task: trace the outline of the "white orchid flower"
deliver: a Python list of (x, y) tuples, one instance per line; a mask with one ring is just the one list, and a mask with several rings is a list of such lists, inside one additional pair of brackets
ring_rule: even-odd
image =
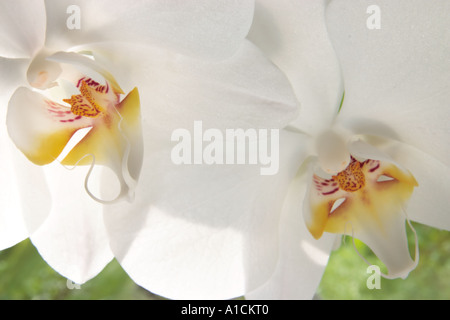
[[(381, 3), (384, 29), (374, 36), (366, 26), (367, 8), (363, 2), (351, 3), (352, 11), (342, 2), (332, 2), (328, 12), (328, 27), (325, 18), (326, 1), (259, 2), (249, 37), (288, 77), (290, 84), (249, 43), (245, 43), (239, 54), (221, 65), (197, 63), (197, 85), (188, 87), (194, 92), (215, 86), (203, 74), (217, 69), (229, 81), (211, 94), (190, 96), (184, 103), (193, 113), (173, 120), (176, 113), (170, 104), (162, 102), (154, 120), (143, 125), (145, 136), (162, 138), (144, 141), (146, 153), (136, 202), (107, 206), (104, 217), (114, 256), (137, 284), (159, 295), (179, 299), (224, 299), (244, 295), (249, 298), (311, 298), (317, 287), (338, 234), (350, 234), (365, 241), (388, 266), (388, 277), (404, 277), (417, 263), (417, 255), (412, 259), (405, 242), (405, 220), (413, 220), (448, 229), (448, 199), (435, 191), (436, 184), (447, 190), (449, 185), (446, 109), (448, 65), (443, 65), (446, 50), (440, 51), (442, 32), (446, 30), (445, 2), (437, 2), (426, 11), (422, 2)], [(262, 176), (257, 165), (177, 165), (170, 160), (172, 149), (166, 144), (174, 128), (192, 129), (194, 120), (202, 120), (205, 128), (283, 128), (288, 124), (297, 130), (280, 130), (279, 173), (272, 176)], [(161, 101), (172, 92), (172, 88), (182, 88), (187, 84), (184, 77), (171, 77), (171, 83)], [(424, 120), (435, 128), (415, 135), (414, 123), (423, 128)], [(431, 214), (425, 207), (430, 203), (437, 205)], [(300, 115), (296, 119), (297, 98), (301, 103)], [(325, 209), (334, 209), (335, 216), (328, 218)], [(327, 29), (334, 30), (332, 46)], [(338, 208), (332, 206), (339, 199), (345, 200)], [(370, 213), (365, 217), (357, 214), (360, 209)], [(174, 74), (184, 73), (182, 69), (171, 68)], [(422, 31), (417, 35), (409, 32), (414, 29)], [(260, 109), (252, 108), (256, 99)], [(426, 46), (416, 38), (426, 39)], [(398, 52), (408, 52), (406, 59)], [(344, 88), (346, 95), (340, 109)], [(233, 96), (239, 99), (228, 103)]]
[[(152, 172), (143, 156), (142, 136), (150, 146), (152, 138), (145, 125), (158, 117), (151, 117), (155, 110), (174, 110), (181, 115), (157, 119), (160, 127), (179, 126), (176, 121), (188, 119), (189, 102), (202, 109), (206, 105), (197, 101), (197, 95), (208, 94), (199, 85), (209, 81), (209, 89), (219, 91), (224, 83), (228, 83), (228, 77), (213, 71), (226, 70), (224, 66), (217, 67), (211, 62), (211, 69), (206, 69), (201, 61), (219, 61), (239, 52), (238, 56), (247, 55), (241, 47), (250, 26), (254, 5), (252, 1), (237, 2), (219, 1), (142, 1), (130, 3), (122, 1), (14, 1), (1, 3), (0, 64), (2, 75), (2, 86), (6, 91), (2, 98), (2, 120), (6, 117), (7, 131), (17, 150), (6, 139), (6, 129), (2, 124), (2, 167), (7, 172), (12, 170), (12, 162), (31, 160), (35, 165), (45, 165), (46, 180), (40, 170), (29, 166), (33, 175), (22, 172), (22, 164), (11, 176), (11, 180), (28, 187), (29, 193), (23, 193), (21, 188), (11, 191), (14, 196), (2, 200), (1, 218), (9, 223), (1, 224), (2, 247), (7, 247), (28, 236), (44, 258), (55, 270), (75, 282), (82, 283), (96, 275), (113, 257), (103, 220), (103, 204), (125, 199), (137, 203), (140, 196), (146, 196), (139, 182), (143, 160), (146, 175)], [(98, 178), (106, 174), (109, 184), (105, 186), (100, 179), (89, 178), (93, 164), (99, 164), (104, 170), (95, 170)], [(71, 138), (83, 128), (91, 129), (73, 146)], [(21, 201), (26, 201), (24, 218), (10, 218), (20, 214)], [(31, 221), (33, 210), (41, 218), (37, 221)], [(72, 14), (80, 14), (74, 28)], [(67, 166), (84, 166), (75, 170), (68, 170)], [(231, 97), (223, 105), (234, 103)], [(5, 150), (12, 153), (3, 157)], [(9, 187), (2, 181), (4, 190)], [(188, 110), (184, 114), (177, 109)], [(33, 222), (34, 229), (27, 228)], [(134, 198), (135, 190), (140, 193)]]
[(279, 228), (280, 238), (281, 252), (275, 272), (263, 286), (248, 294), (249, 298), (291, 299), (312, 297), (318, 285), (334, 240), (333, 234), (348, 234), (365, 242), (387, 267), (387, 278), (405, 278), (418, 262), (417, 237), (415, 252), (409, 253), (406, 234), (412, 220), (438, 228), (450, 230), (449, 198), (447, 194), (450, 189), (449, 109), (450, 93), (450, 61), (448, 56), (450, 40), (448, 12), (450, 5), (449, 1), (347, 1), (343, 0), (323, 1), (290, 1), (276, 2), (261, 0), (257, 3), (254, 23), (249, 36), (288, 77), (301, 104), (300, 116), (290, 126), (304, 141), (291, 147), (303, 150), (303, 158), (298, 164), (299, 171), (291, 183), (284, 202)]
[[(146, 91), (140, 90), (141, 100), (152, 101), (148, 118), (143, 114), (142, 128), (144, 137), (144, 158), (134, 203), (123, 202), (105, 206), (103, 216), (114, 256), (131, 278), (140, 286), (156, 294), (174, 299), (226, 299), (241, 296), (263, 284), (274, 270), (279, 252), (278, 234), (272, 232), (279, 220), (279, 213), (288, 184), (297, 170), (296, 163), (279, 163), (279, 174), (261, 176), (260, 166), (249, 164), (178, 164), (170, 158), (176, 142), (172, 141), (172, 133), (179, 128), (191, 133), (193, 143), (198, 143), (194, 122), (201, 121), (203, 130), (212, 129), (222, 132), (228, 129), (280, 129), (295, 119), (298, 113), (298, 103), (286, 78), (254, 45), (241, 39), (241, 47), (233, 56), (219, 63), (189, 59), (181, 55), (175, 61), (163, 53), (154, 63), (144, 58), (148, 53), (141, 52), (144, 63), (137, 65), (125, 59), (129, 54), (128, 48), (116, 48), (117, 59), (115, 63), (128, 65), (121, 71), (147, 75)], [(284, 143), (278, 146), (283, 159), (300, 158), (301, 152)], [(296, 139), (296, 135), (283, 131), (283, 139)], [(253, 16), (248, 16), (249, 29)], [(116, 73), (117, 80), (122, 74)]]

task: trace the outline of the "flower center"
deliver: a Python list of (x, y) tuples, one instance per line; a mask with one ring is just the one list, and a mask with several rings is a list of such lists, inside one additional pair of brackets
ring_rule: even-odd
[[(107, 90), (108, 86), (100, 86), (96, 82), (97, 86), (89, 85), (85, 80), (81, 80), (81, 85), (79, 89), (81, 94), (79, 95), (74, 95), (69, 99), (63, 99), (63, 101), (71, 105), (71, 112), (76, 115), (86, 117), (94, 118), (99, 116), (103, 111), (101, 107), (97, 102), (95, 97), (98, 93), (102, 93)], [(104, 92), (105, 94), (108, 92)]]
[(364, 174), (362, 170), (362, 164), (358, 161), (352, 157), (351, 163), (347, 167), (347, 168), (340, 172), (336, 175), (332, 177), (334, 181), (338, 182), (340, 188), (345, 191), (349, 192), (353, 192), (359, 190), (365, 186), (365, 178)]

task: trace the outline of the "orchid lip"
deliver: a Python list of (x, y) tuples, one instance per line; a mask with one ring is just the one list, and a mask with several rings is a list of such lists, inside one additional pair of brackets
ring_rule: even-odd
[(404, 208), (414, 189), (418, 185), (411, 173), (392, 162), (386, 157), (379, 155), (370, 147), (358, 140), (351, 145), (351, 150), (363, 150), (378, 159), (360, 158), (364, 153), (358, 153), (358, 159), (351, 154), (348, 166), (334, 175), (324, 176), (320, 173), (312, 173), (311, 183), (305, 201), (305, 217), (307, 226), (311, 234), (317, 239), (325, 232), (351, 235), (365, 242), (386, 265), (389, 271), (386, 277), (402, 277), (406, 275), (417, 265), (418, 253), (416, 248), (415, 260), (412, 262), (406, 242), (405, 223), (407, 219)]

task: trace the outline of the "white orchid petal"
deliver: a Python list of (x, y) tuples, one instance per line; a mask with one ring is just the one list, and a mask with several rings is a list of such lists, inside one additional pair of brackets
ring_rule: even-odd
[(117, 78), (123, 83), (124, 90), (137, 86), (140, 90), (143, 116), (147, 121), (160, 128), (161, 132), (169, 133), (178, 128), (191, 128), (194, 121), (201, 120), (205, 126), (223, 129), (237, 127), (244, 128), (283, 128), (298, 115), (298, 105), (289, 83), (283, 74), (251, 43), (245, 42), (235, 56), (219, 63), (200, 61), (178, 55), (170, 54), (163, 50), (146, 46), (89, 46), (97, 53), (96, 57), (108, 70), (112, 70)]
[(19, 0), (15, 1), (2, 1), (0, 4), (0, 56), (8, 58), (30, 58), (39, 50), (43, 47), (45, 38), (46, 19), (46, 15), (43, 1), (39, 0), (35, 1)]
[[(41, 255), (53, 269), (74, 282), (81, 284), (97, 275), (111, 260), (113, 256), (109, 247), (108, 240), (102, 217), (103, 207), (88, 196), (85, 192), (83, 185), (87, 168), (77, 168), (73, 170), (69, 170), (57, 163), (47, 166), (46, 168), (49, 187), (54, 200), (49, 217), (41, 227), (30, 238)], [(98, 184), (91, 187), (98, 192)]]
[[(278, 255), (278, 223), (281, 206), (287, 187), (304, 155), (299, 147), (301, 140), (295, 135), (281, 132), (280, 173), (270, 176), (260, 176), (260, 166), (250, 165), (174, 165), (170, 157), (171, 151), (166, 147), (156, 148), (155, 140), (145, 139), (145, 162), (134, 204), (108, 206), (104, 216), (110, 237), (112, 249), (122, 266), (134, 281), (148, 290), (170, 298), (208, 299), (222, 299), (240, 296), (264, 283), (274, 271)], [(157, 131), (152, 132), (147, 129), (144, 136), (154, 136)]]
[(297, 97), (301, 104), (300, 116), (291, 124), (311, 134), (319, 132), (328, 127), (337, 113), (343, 93), (343, 89), (339, 64), (329, 39), (325, 21), (325, 13), (326, 1), (311, 1), (307, 0), (295, 1), (284, 1), (258, 0), (256, 4), (254, 21), (248, 38), (259, 46), (272, 61), (286, 74), (290, 81)]
[[(8, 59), (0, 57), (0, 74), (9, 76), (0, 77), (0, 85), (2, 89), (0, 92), (0, 113), (4, 114), (7, 109), (8, 102), (12, 94), (17, 88), (17, 87), (26, 84), (26, 71), (29, 63), (28, 59)], [(4, 125), (4, 121), (2, 121), (2, 125)]]
[(135, 42), (152, 44), (170, 49), (180, 53), (202, 58), (211, 58), (216, 59), (230, 56), (239, 48), (249, 29), (253, 15), (254, 2), (249, 0), (234, 2), (225, 0), (167, 1), (156, 0), (127, 2), (106, 0), (90, 1), (76, 1), (76, 7), (70, 8), (75, 3), (70, 0), (46, 0), (47, 17), (47, 47), (57, 47), (64, 43), (69, 47), (82, 44), (106, 41)]
[(370, 3), (379, 9), (380, 29), (370, 29), (366, 24), (374, 19), (374, 13), (366, 13), (369, 5), (366, 1), (346, 1), (336, 0), (329, 5), (327, 15), (328, 29), (335, 48), (340, 60), (345, 81), (345, 100), (338, 119), (358, 133), (375, 134), (405, 142), (432, 155), (449, 166), (450, 152), (448, 120), (450, 116), (449, 100), (450, 64), (447, 53), (450, 49), (450, 21), (447, 14), (450, 10), (450, 2), (437, 0), (432, 2), (420, 0), (408, 1), (397, 1), (381, 0)]
[(5, 132), (2, 136), (0, 143), (2, 154), (0, 161), (0, 168), (3, 173), (3, 182), (0, 186), (0, 250), (14, 245), (33, 234), (42, 224), (49, 214), (51, 203), (51, 197), (47, 187), (45, 177), (41, 168), (34, 165), (27, 160), (16, 148), (12, 143)]
[(445, 195), (445, 190), (450, 190), (450, 168), (438, 160), (412, 146), (405, 144), (396, 142), (392, 142), (384, 146), (384, 151), (389, 154), (399, 163), (410, 171), (414, 176), (418, 182), (418, 186), (414, 192), (407, 206), (406, 212), (410, 220), (415, 221), (441, 229), (450, 230), (450, 199)]
[(0, 169), (3, 175), (0, 194), (0, 250), (1, 250), (16, 244), (29, 236), (29, 233), (22, 216), (21, 211), (21, 202), (19, 186), (14, 169), (14, 162), (10, 153), (14, 152), (11, 147), (11, 143), (4, 127), (0, 140), (0, 145), (2, 152), (0, 159)]
[(31, 62), (27, 71), (27, 78), (30, 85), (35, 88), (43, 90), (56, 86), (56, 80), (60, 75), (62, 71), (61, 66), (57, 63), (51, 61), (45, 60), (49, 54), (48, 50), (43, 50), (36, 54)]
[(314, 296), (328, 261), (329, 254), (335, 242), (335, 235), (327, 234), (323, 236), (320, 240), (315, 240), (310, 234), (306, 227), (302, 217), (303, 203), (304, 195), (306, 191), (306, 178), (307, 174), (303, 173), (296, 176), (291, 183), (284, 202), (281, 215), (280, 232), (280, 244), (281, 248), (276, 271), (269, 281), (259, 288), (245, 295), (247, 299), (310, 299)]

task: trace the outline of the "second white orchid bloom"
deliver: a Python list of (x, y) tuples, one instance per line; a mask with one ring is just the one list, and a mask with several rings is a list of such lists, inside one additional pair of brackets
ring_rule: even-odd
[(303, 150), (303, 160), (298, 163), (299, 171), (292, 181), (284, 203), (279, 227), (281, 252), (274, 274), (265, 284), (247, 296), (257, 298), (309, 298), (313, 296), (334, 241), (334, 235), (348, 234), (365, 242), (388, 268), (387, 278), (405, 277), (418, 263), (418, 251), (417, 236), (415, 253), (409, 251), (406, 234), (412, 220), (440, 228), (449, 229), (448, 199), (445, 195), (449, 188), (448, 178), (450, 174), (448, 141), (449, 61), (445, 54), (448, 50), (448, 20), (444, 13), (449, 11), (449, 2), (436, 0), (433, 4), (423, 1), (374, 1), (381, 11), (381, 29), (368, 28), (366, 22), (369, 17), (366, 1), (355, 1), (350, 4), (343, 1), (304, 1), (276, 3), (262, 0), (257, 2), (256, 15), (250, 37), (287, 75), (301, 104), (300, 116), (287, 129), (302, 138), (304, 143), (291, 147)]

